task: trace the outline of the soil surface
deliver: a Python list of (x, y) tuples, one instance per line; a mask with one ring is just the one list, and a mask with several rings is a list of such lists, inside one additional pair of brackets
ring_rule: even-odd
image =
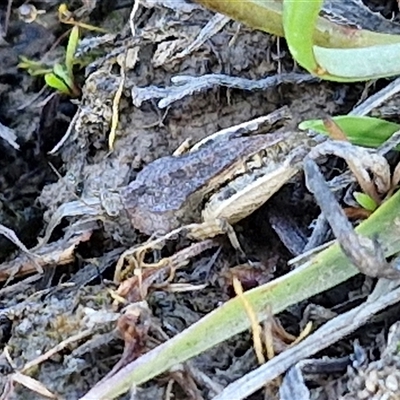
[[(253, 262), (250, 267), (223, 234), (209, 243), (207, 249), (189, 260), (186, 266), (173, 272), (162, 267), (157, 273), (145, 269), (139, 279), (133, 272), (133, 261), (125, 261), (126, 275), (116, 276), (117, 262), (124, 251), (149, 239), (134, 228), (120, 200), (119, 191), (130, 183), (147, 164), (171, 154), (189, 139), (192, 144), (218, 131), (270, 113), (286, 105), (292, 114), (284, 129), (294, 129), (301, 121), (348, 113), (355, 105), (387, 84), (386, 79), (371, 83), (341, 84), (312, 80), (293, 61), (283, 40), (230, 20), (223, 21), (206, 39), (196, 42), (208, 24), (219, 25), (215, 14), (193, 3), (141, 2), (134, 13), (132, 1), (67, 1), (76, 21), (107, 30), (107, 34), (84, 29), (76, 56), (74, 75), (81, 92), (75, 99), (45, 87), (43, 76), (33, 76), (18, 66), (21, 56), (51, 66), (64, 60), (70, 25), (61, 23), (56, 12), (62, 1), (11, 1), (0, 3), (0, 129), (15, 135), (15, 141), (0, 139), (0, 223), (12, 231), (27, 248), (16, 245), (8, 230), (0, 235), (0, 338), (3, 350), (0, 360), (0, 385), (3, 399), (46, 399), (45, 388), (58, 398), (79, 399), (107, 374), (142, 355), (189, 326), (233, 296), (232, 277), (239, 276), (245, 290), (260, 285), (291, 270), (286, 263), (296, 254), (292, 231), (298, 230), (303, 238), (309, 237), (319, 211), (299, 174), (265, 205), (234, 227), (245, 254)], [(397, 307), (358, 332), (319, 355), (347, 361), (334, 372), (318, 372), (309, 385), (313, 399), (361, 399), (371, 386), (384, 396), (387, 382), (398, 382), (396, 367), (400, 361), (387, 339), (388, 328), (396, 321)], [(247, 331), (193, 359), (180, 369), (163, 375), (143, 385), (132, 398), (127, 394), (120, 399), (165, 399), (168, 393), (176, 399), (211, 399), (219, 389), (257, 367), (251, 334)], [(278, 316), (281, 325), (292, 335), (298, 335), (307, 318), (322, 320), (320, 307), (341, 312), (361, 303), (373, 281), (360, 275), (335, 289), (292, 307)], [(151, 263), (174, 254), (193, 242), (180, 235), (163, 249), (151, 252), (144, 261)], [(282, 83), (263, 84), (257, 89), (222, 79), (221, 75), (259, 81), (269, 76), (282, 76)], [(396, 122), (397, 101), (392, 102), (373, 115), (386, 115)], [(396, 11), (396, 1), (374, 9), (389, 18)], [(112, 151), (109, 144), (113, 118), (119, 116)], [(349, 368), (349, 356), (364, 360), (359, 369)], [(192, 77), (196, 80), (177, 85), (175, 77)], [(269, 398), (277, 398), (277, 385), (269, 387)], [(330, 160), (332, 169), (344, 168), (338, 160)], [(278, 227), (289, 221), (287, 234)], [(251, 399), (265, 398), (259, 391)], [(61, 344), (51, 355), (46, 352)], [(34, 388), (29, 377), (37, 381)]]

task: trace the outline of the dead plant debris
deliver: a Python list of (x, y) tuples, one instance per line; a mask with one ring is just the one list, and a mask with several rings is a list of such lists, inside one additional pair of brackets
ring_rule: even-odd
[[(0, 175), (0, 344), (0, 399), (178, 399), (215, 400), (254, 398), (289, 399), (398, 399), (400, 377), (397, 371), (399, 258), (386, 256), (391, 243), (359, 236), (353, 226), (372, 214), (348, 198), (360, 187), (378, 206), (393, 196), (399, 183), (400, 165), (392, 150), (398, 145), (399, 133), (375, 152), (352, 145), (330, 116), (341, 114), (384, 116), (397, 121), (400, 80), (370, 84), (330, 84), (304, 73), (292, 60), (283, 41), (183, 0), (114, 2), (78, 0), (70, 2), (9, 0), (0, 4)], [(268, 306), (260, 311), (245, 297), (250, 289), (279, 287), (279, 280), (298, 264), (300, 272), (325, 243), (336, 238), (344, 252), (365, 275), (379, 278), (377, 283), (361, 274), (331, 289), (277, 311)], [(220, 319), (227, 327), (236, 314), (252, 329), (231, 328), (240, 333), (202, 352), (190, 352), (201, 341), (216, 334), (209, 327), (181, 348), (190, 358), (158, 373), (146, 370), (149, 361), (159, 358), (164, 366), (174, 361), (174, 353), (168, 353), (181, 333), (193, 331), (206, 318), (212, 319), (214, 310), (227, 310)], [(71, 25), (82, 27), (83, 34), (73, 60), (73, 76), (82, 87), (81, 98), (72, 100), (47, 88), (37, 69), (63, 62)], [(336, 142), (314, 137), (294, 142), (287, 139), (301, 121), (323, 118)], [(360, 25), (377, 24), (385, 30), (395, 26), (365, 6), (388, 17), (394, 11), (380, 2), (359, 7)], [(267, 175), (274, 184), (264, 183), (248, 203), (242, 191)], [(120, 383), (138, 370), (137, 384)], [(22, 56), (31, 73), (17, 68)], [(324, 12), (335, 6), (335, 2), (326, 2)], [(400, 225), (395, 219), (390, 227), (396, 232)], [(285, 287), (288, 300), (295, 287)], [(235, 310), (226, 305), (238, 300)]]

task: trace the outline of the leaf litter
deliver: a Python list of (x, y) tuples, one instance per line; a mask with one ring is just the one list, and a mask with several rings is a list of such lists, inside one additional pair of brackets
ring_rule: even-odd
[[(18, 247), (5, 246), (2, 254), (1, 279), (8, 282), (0, 291), (3, 318), (11, 322), (12, 330), (4, 323), (1, 385), (3, 398), (101, 398), (84, 396), (103, 378), (112, 375), (193, 324), (233, 296), (232, 280), (225, 274), (239, 264), (235, 253), (224, 238), (189, 246), (187, 240), (178, 236), (165, 249), (155, 250), (142, 261), (152, 263), (167, 260), (157, 269), (144, 269), (129, 257), (131, 276), (114, 279), (117, 259), (133, 245), (143, 243), (147, 238), (135, 231), (114, 194), (132, 180), (144, 166), (161, 157), (172, 154), (188, 138), (194, 143), (221, 129), (233, 127), (287, 105), (293, 115), (287, 126), (294, 127), (303, 120), (347, 113), (357, 104), (364, 90), (363, 84), (342, 85), (320, 82), (296, 69), (279, 39), (251, 29), (187, 2), (136, 2), (135, 8), (125, 7), (119, 13), (124, 23), (112, 27), (121, 33), (85, 38), (81, 44), (82, 51), (99, 50), (104, 54), (87, 67), (78, 108), (61, 99), (49, 100), (47, 108), (35, 108), (36, 100), (24, 108), (22, 118), (15, 110), (37, 96), (30, 77), (22, 76), (18, 83), (1, 83), (1, 121), (7, 132), (13, 132), (0, 145), (9, 155), (2, 163), (1, 232)], [(258, 390), (257, 398), (262, 398), (262, 386), (288, 371), (280, 387), (270, 386), (269, 394), (285, 398), (296, 393), (314, 398), (365, 398), (365, 394), (390, 396), (396, 392), (398, 380), (395, 370), (385, 367), (398, 361), (392, 350), (397, 325), (393, 325), (387, 341), (385, 324), (378, 321), (369, 322), (362, 332), (356, 332), (362, 345), (346, 337), (378, 313), (397, 302), (398, 288), (366, 302), (354, 305), (351, 300), (362, 295), (371, 278), (359, 276), (328, 292), (314, 297), (306, 302), (343, 311), (304, 340), (258, 367), (249, 332), (240, 334), (136, 389), (132, 388), (135, 398), (162, 398), (166, 395), (182, 398), (210, 399), (243, 398)], [(235, 227), (246, 254), (257, 260), (262, 273), (271, 279), (288, 272), (286, 264), (291, 255), (267, 222), (266, 207)], [(39, 19), (55, 14), (54, 4), (50, 4), (31, 26), (10, 18), (6, 39), (11, 37), (20, 47), (10, 45), (4, 48), (0, 76), (15, 65), (17, 52), (25, 53), (26, 45), (13, 31), (19, 26), (31, 38), (30, 57), (43, 54), (55, 37), (48, 26)], [(318, 216), (318, 209), (299, 179), (288, 185), (271, 201), (296, 209), (291, 221), (308, 237), (311, 233), (309, 226)], [(320, 351), (332, 361), (347, 356), (354, 357), (348, 370), (335, 375), (317, 371), (312, 388), (306, 386), (304, 362), (318, 367), (318, 360), (307, 359)], [(305, 304), (298, 304), (279, 314), (279, 320), (286, 331), (295, 336), (302, 330), (301, 319)], [(116, 110), (115, 96), (122, 96), (118, 101), (118, 125), (113, 134), (113, 152), (109, 147), (109, 136)], [(242, 267), (239, 274), (242, 283), (257, 284), (254, 273)], [(374, 94), (374, 105), (360, 113), (364, 115), (386, 100), (383, 89)], [(392, 308), (385, 323), (395, 322), (396, 308)], [(375, 359), (365, 355), (378, 347), (381, 356)], [(54, 164), (62, 177), (56, 177), (48, 163)], [(334, 159), (333, 168), (344, 168)], [(329, 229), (323, 223), (323, 237)], [(32, 32), (41, 32), (36, 40)], [(38, 264), (45, 272), (38, 274)]]

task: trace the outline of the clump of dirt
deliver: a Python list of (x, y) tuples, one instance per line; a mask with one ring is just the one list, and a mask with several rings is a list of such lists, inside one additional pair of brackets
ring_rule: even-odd
[[(268, 222), (265, 207), (235, 227), (245, 252), (258, 261), (249, 268), (224, 238), (217, 239), (180, 270), (143, 270), (141, 275), (128, 275), (119, 287), (114, 279), (116, 264), (122, 252), (149, 239), (134, 229), (117, 195), (148, 163), (173, 153), (186, 140), (195, 142), (215, 132), (272, 112), (282, 106), (289, 106), (291, 118), (286, 124), (287, 129), (295, 128), (302, 120), (346, 113), (358, 102), (364, 88), (362, 84), (347, 85), (290, 78), (280, 84), (263, 84), (256, 90), (247, 88), (243, 79), (259, 81), (268, 76), (304, 73), (293, 63), (282, 40), (244, 26), (231, 20), (220, 22), (214, 14), (193, 3), (179, 2), (175, 4), (142, 2), (134, 13), (130, 2), (101, 2), (68, 4), (78, 21), (108, 29), (109, 33), (101, 35), (86, 30), (76, 56), (87, 62), (86, 68), (76, 71), (77, 81), (82, 80), (82, 98), (71, 100), (48, 90), (41, 91), (43, 81), (17, 68), (19, 56), (42, 60), (59, 59), (57, 41), (66, 30), (59, 22), (56, 11), (61, 2), (29, 2), (41, 11), (33, 23), (20, 18), (22, 2), (14, 1), (0, 7), (0, 22), (7, 27), (0, 50), (0, 123), (14, 131), (19, 150), (1, 139), (0, 182), (0, 220), (32, 251), (16, 255), (17, 246), (0, 236), (1, 259), (0, 276), (5, 283), (0, 292), (0, 300), (6, 319), (0, 336), (8, 351), (1, 356), (1, 388), (9, 399), (39, 399), (46, 389), (66, 399), (78, 399), (116, 366), (120, 367), (185, 329), (232, 296), (233, 266), (245, 285), (253, 287), (283, 273), (287, 261), (291, 256)], [(170, 380), (176, 380), (173, 389), (176, 398), (212, 398), (216, 389), (240, 377), (257, 365), (248, 334), (243, 334), (208, 351), (180, 371), (171, 372), (140, 389), (135, 398), (161, 398)], [(277, 209), (306, 201), (295, 211), (305, 230), (316, 215), (316, 209), (303, 185), (297, 181), (285, 188), (291, 195), (272, 199)], [(144, 262), (156, 262), (185, 248), (188, 239), (183, 238), (145, 258)], [(281, 315), (282, 324), (287, 328), (298, 325), (305, 305), (300, 305)], [(214, 385), (202, 385), (195, 379), (196, 371), (213, 377)], [(214, 31), (204, 40), (198, 39), (206, 26), (214, 21)], [(118, 124), (110, 151), (110, 134), (115, 116)], [(43, 385), (31, 390), (26, 376), (32, 377)], [(346, 288), (360, 292), (360, 280), (353, 280)], [(186, 291), (175, 292), (170, 282), (183, 285)], [(229, 77), (241, 78), (241, 83), (233, 85)], [(133, 304), (124, 308), (123, 297)], [(336, 353), (345, 353), (345, 342)]]

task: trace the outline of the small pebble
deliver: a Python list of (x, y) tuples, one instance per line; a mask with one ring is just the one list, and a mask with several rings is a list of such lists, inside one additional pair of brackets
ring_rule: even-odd
[(373, 370), (368, 375), (365, 381), (365, 386), (367, 390), (371, 393), (375, 393), (377, 389), (378, 376), (377, 371)]
[(397, 392), (399, 389), (399, 385), (398, 380), (395, 375), (391, 374), (387, 376), (385, 380), (385, 384), (386, 388), (393, 392)]
[(357, 398), (360, 400), (366, 400), (371, 398), (371, 394), (368, 390), (364, 389), (365, 390), (359, 391), (357, 393)]

